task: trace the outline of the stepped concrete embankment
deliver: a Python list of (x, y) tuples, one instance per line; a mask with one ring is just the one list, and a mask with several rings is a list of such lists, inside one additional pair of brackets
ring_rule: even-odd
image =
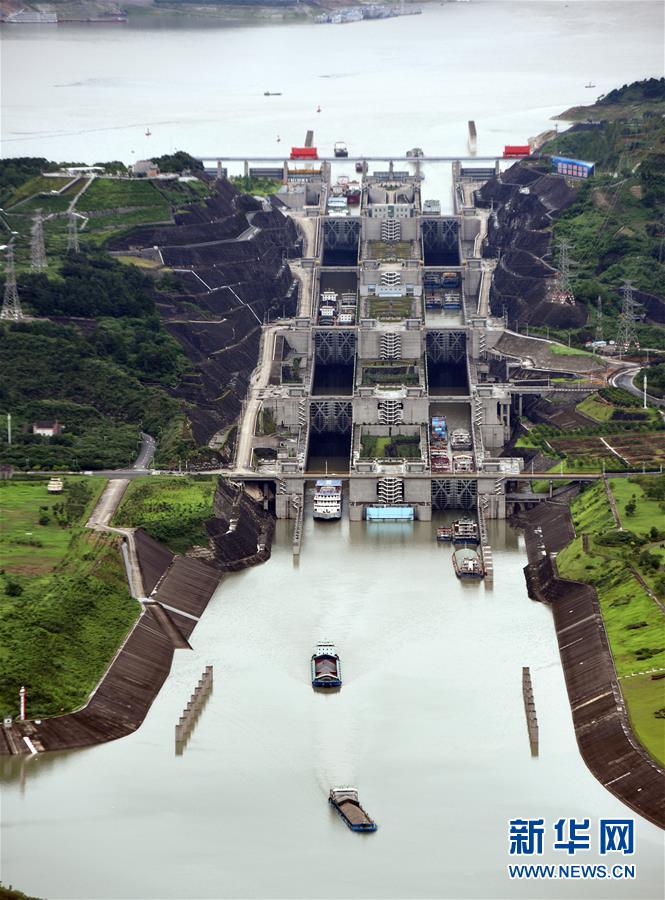
[(214, 552), (213, 565), (223, 571), (237, 571), (265, 561), (269, 559), (274, 531), (274, 515), (263, 508), (262, 504), (250, 496), (242, 484), (221, 478), (214, 497), (214, 508), (215, 518), (205, 524), (210, 536)]
[(615, 670), (596, 591), (591, 585), (560, 579), (553, 556), (569, 543), (575, 534), (569, 507), (565, 504), (545, 501), (529, 512), (520, 515), (519, 523), (524, 528), (529, 564), (524, 568), (530, 597), (551, 605), (576, 736), (581, 755), (593, 775), (612, 793), (637, 813), (660, 827), (665, 829), (665, 771), (644, 749), (633, 734)]

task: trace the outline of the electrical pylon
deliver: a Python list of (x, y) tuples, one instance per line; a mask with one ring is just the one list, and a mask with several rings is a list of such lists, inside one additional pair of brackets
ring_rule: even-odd
[(70, 211), (68, 221), (67, 252), (78, 254), (80, 249), (77, 229), (76, 214), (72, 211)]
[(616, 342), (619, 353), (626, 352), (633, 346), (639, 350), (640, 345), (636, 335), (635, 322), (635, 317), (639, 304), (633, 299), (633, 285), (629, 280), (625, 280), (621, 290), (623, 297)]
[(597, 300), (596, 315), (595, 342), (601, 342), (604, 340), (603, 331), (603, 322), (602, 299), (599, 294)]
[(5, 266), (5, 285), (2, 309), (0, 312), (0, 319), (7, 320), (19, 321), (24, 318), (17, 290), (14, 263), (13, 248), (11, 244), (7, 247), (7, 254)]
[(41, 209), (37, 209), (32, 228), (31, 251), (31, 266), (34, 271), (42, 271), (46, 269), (47, 265), (44, 239), (43, 228), (43, 219), (41, 213)]
[(574, 304), (575, 300), (571, 285), (570, 267), (574, 264), (569, 255), (569, 252), (572, 248), (572, 243), (566, 239), (561, 239), (557, 241), (557, 247), (559, 251), (559, 261), (557, 274), (555, 279), (554, 298), (555, 302), (570, 305)]

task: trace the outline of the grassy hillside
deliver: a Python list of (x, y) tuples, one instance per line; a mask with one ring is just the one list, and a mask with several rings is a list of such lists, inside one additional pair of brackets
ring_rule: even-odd
[[(665, 577), (661, 574), (665, 551), (662, 509), (665, 496), (665, 476), (611, 481), (623, 527), (622, 532), (616, 528), (604, 485), (600, 482), (582, 493), (571, 506), (577, 536), (557, 557), (557, 567), (562, 577), (592, 584), (597, 591), (612, 653), (629, 714), (638, 737), (649, 752), (661, 762), (665, 762), (665, 725), (662, 683), (653, 681), (648, 673), (665, 669), (665, 615), (661, 604), (665, 601)], [(638, 576), (645, 580), (649, 590), (645, 589)]]
[(85, 530), (83, 526), (104, 484), (103, 480), (67, 478), (63, 495), (48, 495), (45, 481), (0, 481), (0, 514), (5, 525), (0, 539), (4, 568), (0, 581), (0, 709), (3, 715), (17, 715), (19, 686), (26, 685), (29, 716), (53, 715), (80, 706), (103, 673), (112, 656), (139, 613), (140, 605), (129, 596), (118, 539)]
[(196, 478), (160, 476), (153, 476), (146, 479), (134, 479), (129, 486), (112, 524), (134, 527), (140, 526), (154, 538), (165, 543), (175, 552), (185, 553), (192, 545), (208, 546), (208, 536), (204, 526), (205, 521), (213, 517), (213, 500), (217, 481), (213, 476)]
[[(624, 279), (630, 279), (638, 290), (661, 297), (665, 296), (665, 243), (665, 78), (637, 82), (609, 93), (593, 105), (569, 110), (560, 117), (584, 122), (561, 133), (541, 147), (541, 154), (570, 156), (596, 162), (596, 176), (578, 185), (577, 199), (553, 224), (554, 241), (564, 238), (572, 243), (573, 287), (576, 298), (595, 310), (598, 296), (602, 297), (605, 335), (614, 338), (621, 301), (620, 287)], [(642, 346), (665, 347), (665, 329), (651, 318), (648, 308), (637, 330)], [(595, 319), (585, 328), (572, 333), (580, 344), (593, 337)]]

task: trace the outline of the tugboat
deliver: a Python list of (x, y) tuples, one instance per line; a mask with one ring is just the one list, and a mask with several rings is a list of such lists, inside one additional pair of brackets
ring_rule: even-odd
[(338, 688), (342, 687), (341, 668), (339, 657), (333, 644), (319, 643), (311, 659), (312, 687), (317, 688)]
[(334, 145), (334, 156), (337, 158), (344, 158), (348, 157), (348, 148), (344, 142), (336, 142)]
[(329, 803), (334, 807), (350, 829), (356, 832), (373, 832), (377, 830), (377, 825), (369, 816), (359, 803), (357, 789), (341, 787), (330, 789)]
[(472, 544), (477, 545), (480, 541), (478, 524), (474, 519), (468, 518), (461, 518), (453, 522), (452, 527), (452, 541), (456, 544)]
[(448, 526), (444, 526), (437, 528), (436, 538), (437, 542), (452, 542), (452, 528)]
[(365, 164), (361, 161), (357, 161), (355, 164), (355, 171), (358, 173), (364, 173), (364, 168)]
[(452, 556), (453, 564), (456, 576), (461, 579), (482, 579), (484, 576), (483, 566), (479, 556), (475, 551), (467, 549), (461, 549), (455, 551)]

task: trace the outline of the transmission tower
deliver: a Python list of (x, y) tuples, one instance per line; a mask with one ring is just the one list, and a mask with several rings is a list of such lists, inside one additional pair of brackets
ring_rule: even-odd
[(601, 342), (604, 340), (603, 331), (603, 320), (602, 299), (599, 294), (597, 300), (596, 315), (595, 342)]
[(80, 249), (77, 229), (76, 214), (72, 211), (70, 211), (68, 221), (67, 252), (78, 254)]
[(621, 289), (623, 297), (616, 342), (619, 353), (626, 352), (633, 346), (637, 349), (641, 348), (636, 334), (635, 323), (636, 314), (639, 304), (633, 299), (633, 286), (631, 282), (626, 279)]
[(575, 300), (571, 285), (571, 275), (570, 271), (571, 267), (574, 263), (570, 258), (569, 253), (572, 248), (571, 242), (566, 239), (560, 239), (557, 243), (557, 247), (559, 251), (559, 262), (557, 274), (555, 279), (554, 296), (555, 302), (568, 305), (574, 304)]
[(43, 229), (43, 221), (41, 211), (37, 209), (32, 229), (31, 250), (31, 266), (34, 271), (42, 271), (46, 269), (47, 265)]
[(24, 318), (19, 299), (17, 290), (14, 263), (13, 248), (11, 244), (7, 247), (7, 254), (5, 268), (5, 285), (2, 309), (0, 312), (0, 319), (18, 321)]

